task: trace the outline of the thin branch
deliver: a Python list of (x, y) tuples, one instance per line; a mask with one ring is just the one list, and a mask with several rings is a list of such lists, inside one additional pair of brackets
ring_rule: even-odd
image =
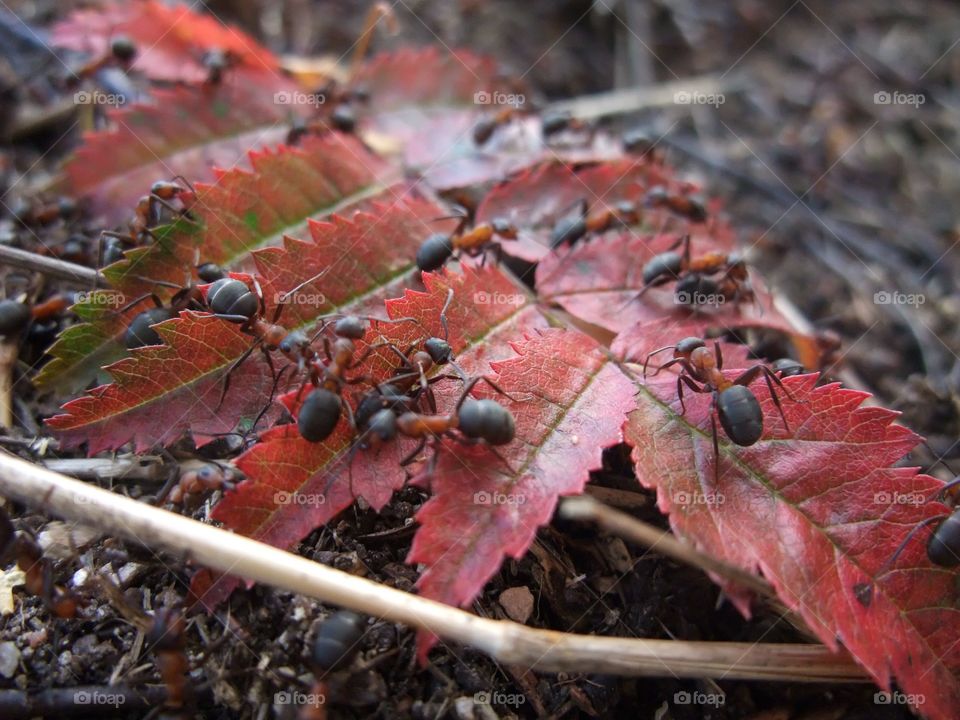
[(775, 597), (775, 591), (768, 582), (736, 566), (726, 563), (699, 551), (688, 544), (681, 542), (671, 534), (603, 504), (587, 495), (565, 498), (560, 508), (560, 515), (568, 519), (593, 521), (606, 531), (650, 548), (663, 555), (733, 581), (744, 587), (769, 597)]
[(330, 568), (248, 538), (64, 477), (5, 453), (0, 453), (0, 494), (38, 507), (67, 519), (95, 526), (99, 531), (120, 536), (163, 550), (204, 566), (424, 630), (474, 648), (503, 663), (523, 666), (540, 671), (592, 672), (629, 676), (719, 677), (730, 679), (757, 679), (799, 681), (866, 681), (865, 672), (846, 654), (834, 653), (822, 645), (692, 642), (587, 636), (533, 629), (513, 622), (488, 620), (442, 604)]
[(0, 262), (12, 266), (41, 273), (49, 277), (56, 278), (83, 287), (91, 287), (98, 283), (104, 281), (104, 276), (97, 270), (58, 259), (44, 256), (0, 244)]

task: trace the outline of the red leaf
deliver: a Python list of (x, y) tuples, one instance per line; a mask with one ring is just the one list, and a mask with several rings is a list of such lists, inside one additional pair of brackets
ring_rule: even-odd
[[(332, 436), (322, 443), (311, 443), (301, 439), (294, 425), (274, 428), (236, 462), (249, 478), (217, 505), (212, 516), (232, 529), (280, 547), (289, 547), (350, 505), (356, 497), (362, 497), (375, 509), (380, 509), (406, 481), (406, 471), (398, 463), (417, 443), (406, 438), (390, 444), (377, 453), (359, 450), (355, 462), (347, 463), (352, 437), (344, 422)], [(545, 321), (503, 273), (491, 267), (480, 270), (464, 268), (464, 274), (426, 275), (427, 293), (407, 290), (401, 298), (386, 301), (389, 318), (415, 317), (424, 327), (411, 323), (381, 324), (377, 329), (384, 337), (402, 348), (427, 334), (443, 336), (439, 316), (447, 298), (448, 288), (454, 288), (454, 297), (447, 311), (450, 331), (449, 341), (456, 355), (456, 362), (469, 374), (487, 373), (490, 361), (512, 354), (508, 341), (545, 326)], [(237, 579), (200, 572), (192, 583), (192, 594), (205, 605), (212, 606), (225, 599), (238, 583)], [(442, 382), (435, 386), (439, 409), (452, 406), (460, 392), (458, 383)], [(372, 361), (355, 372), (386, 379), (396, 363), (380, 364)], [(323, 498), (323, 502), (278, 502), (275, 492), (287, 493), (286, 498)]]
[[(119, 315), (115, 311), (119, 305), (153, 293), (166, 300), (176, 291), (156, 284), (157, 280), (179, 285), (195, 274), (196, 251), (200, 249), (203, 262), (213, 262), (230, 269), (250, 269), (250, 250), (281, 243), (284, 232), (307, 236), (307, 217), (320, 217), (351, 202), (350, 210), (371, 207), (357, 202), (395, 179), (391, 170), (353, 138), (333, 134), (318, 138), (306, 138), (300, 148), (281, 148), (250, 153), (251, 172), (237, 168), (220, 174), (215, 184), (196, 183), (196, 199), (192, 211), (198, 225), (182, 222), (164, 232), (158, 231), (161, 241), (127, 253), (126, 258), (104, 270), (112, 290), (93, 296), (73, 310), (86, 322), (69, 328), (49, 351), (52, 358), (35, 380), (40, 386), (74, 390), (84, 387), (100, 366), (125, 355), (120, 339), (130, 319), (146, 308), (140, 304)], [(402, 191), (394, 189), (388, 197), (402, 196)], [(124, 298), (122, 303), (111, 302), (117, 296)]]
[(216, 168), (231, 168), (245, 160), (249, 151), (280, 142), (289, 130), (291, 107), (275, 103), (274, 93), (292, 89), (290, 82), (267, 71), (227, 76), (218, 86), (182, 87), (155, 90), (152, 104), (137, 103), (107, 112), (112, 129), (85, 134), (83, 143), (65, 166), (68, 191), (75, 195), (88, 197), (92, 211), (103, 216), (108, 226), (128, 221), (139, 197), (147, 193), (152, 183), (182, 175), (192, 182), (216, 180)]
[[(517, 440), (499, 449), (509, 469), (486, 448), (467, 447), (445, 440), (431, 483), (432, 497), (416, 516), (421, 525), (407, 561), (428, 565), (418, 584), (421, 594), (454, 605), (467, 606), (499, 568), (504, 556), (520, 558), (532, 543), (539, 527), (549, 521), (559, 496), (581, 493), (591, 471), (601, 466), (601, 449), (619, 442), (623, 415), (635, 406), (631, 384), (590, 338), (576, 331), (547, 330), (512, 344), (519, 356), (492, 364), (499, 387), (523, 400), (516, 402), (485, 389), (483, 395), (495, 398), (511, 410), (517, 422)], [(424, 658), (435, 639), (421, 634), (420, 657)]]
[[(115, 449), (133, 437), (140, 448), (173, 442), (187, 427), (196, 433), (209, 433), (207, 412), (199, 411), (170, 426), (154, 425), (152, 435), (138, 426), (139, 415), (164, 406), (174, 397), (189, 397), (202, 391), (204, 399), (253, 341), (225, 320), (184, 313), (172, 332), (161, 335), (170, 348), (136, 351), (131, 358), (111, 367), (123, 372), (123, 383), (98, 389), (96, 397), (82, 398), (65, 405), (67, 412), (48, 421), (54, 429), (62, 431), (67, 446), (89, 441), (92, 449)], [(290, 291), (324, 270), (331, 270), (324, 278), (301, 288), (304, 303), (294, 304), (281, 319), (287, 328), (306, 326), (322, 314), (338, 310), (342, 303), (365, 294), (386, 293), (411, 266), (417, 247), (430, 228), (426, 220), (442, 213), (431, 201), (400, 199), (389, 205), (375, 204), (372, 213), (358, 213), (349, 221), (334, 215), (328, 224), (310, 221), (312, 239), (306, 242), (285, 236), (285, 247), (254, 252), (255, 261), (261, 268), (269, 318), (277, 295)], [(243, 402), (225, 403), (216, 413), (219, 427), (231, 429), (244, 413), (237, 411), (267, 404), (272, 380), (268, 366), (260, 362), (261, 352), (254, 352), (241, 367), (247, 378), (242, 385), (231, 379), (231, 395), (244, 394)], [(355, 259), (363, 258), (363, 266), (337, 268), (345, 248), (352, 249)], [(223, 326), (222, 337), (209, 335), (214, 325)], [(166, 365), (156, 366), (155, 359), (170, 362)], [(127, 378), (141, 376), (137, 384)], [(152, 373), (162, 369), (158, 380)], [(213, 342), (203, 345), (205, 337)]]
[(230, 72), (246, 70), (278, 72), (279, 65), (276, 58), (246, 33), (226, 25), (214, 15), (197, 13), (186, 5), (169, 6), (161, 2), (151, 0), (144, 2), (122, 2), (94, 9), (79, 9), (53, 27), (52, 44), (99, 57), (108, 54), (111, 40), (122, 34), (134, 41), (138, 51), (131, 69), (152, 79), (173, 82), (199, 83), (207, 79), (208, 71), (202, 63), (205, 52), (215, 49), (229, 52), (236, 64)]
[[(664, 372), (646, 382), (624, 429), (641, 483), (658, 491), (658, 505), (669, 516), (673, 530), (705, 551), (751, 571), (761, 569), (788, 607), (797, 610), (823, 643), (835, 648), (841, 642), (884, 689), (894, 680), (905, 693), (926, 699), (917, 709), (931, 717), (956, 718), (960, 705), (958, 632), (960, 624), (953, 573), (932, 567), (918, 538), (892, 569), (881, 570), (910, 529), (922, 520), (945, 511), (939, 503), (922, 502), (943, 484), (910, 468), (893, 467), (920, 439), (904, 428), (891, 424), (897, 414), (878, 407), (860, 407), (869, 395), (832, 385), (816, 388), (814, 375), (784, 379), (796, 402), (780, 394), (789, 429), (785, 428), (762, 380), (751, 384), (763, 410), (765, 429), (759, 442), (748, 448), (733, 446), (721, 432), (719, 485), (714, 483), (714, 459), (709, 418), (710, 396), (687, 392), (685, 415), (680, 416), (675, 374)], [(872, 599), (866, 606), (857, 598), (856, 586), (873, 583)]]

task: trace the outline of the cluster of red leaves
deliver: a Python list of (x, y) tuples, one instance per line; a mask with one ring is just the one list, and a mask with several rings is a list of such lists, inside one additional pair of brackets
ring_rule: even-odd
[[(928, 497), (943, 483), (896, 464), (920, 441), (887, 410), (862, 406), (867, 396), (807, 375), (785, 380), (785, 425), (762, 381), (751, 385), (763, 408), (764, 431), (759, 443), (743, 449), (721, 436), (719, 458), (713, 456), (710, 395), (689, 394), (682, 414), (673, 371), (645, 378), (638, 364), (652, 350), (690, 335), (715, 336), (756, 327), (786, 335), (806, 367), (818, 367), (820, 347), (783, 318), (756, 277), (756, 304), (729, 303), (695, 312), (675, 302), (669, 285), (640, 297), (643, 264), (689, 231), (695, 252), (734, 250), (734, 234), (712, 203), (710, 221), (699, 225), (650, 209), (637, 229), (612, 231), (553, 252), (546, 242), (553, 224), (583, 200), (593, 210), (642, 199), (653, 186), (688, 190), (663, 163), (626, 156), (609, 135), (559, 154), (546, 147), (536, 116), (516, 120), (489, 146), (477, 148), (470, 131), (485, 110), (472, 97), (498, 83), (494, 62), (466, 53), (407, 50), (373, 59), (355, 75), (372, 94), (358, 133), (376, 144), (333, 133), (292, 148), (245, 150), (274, 142), (280, 119), (262, 98), (287, 87), (268, 52), (201, 16), (145, 2), (136, 12), (116, 9), (74, 15), (54, 36), (76, 48), (81, 37), (105, 47), (104, 27), (116, 27), (145, 43), (156, 14), (175, 11), (182, 34), (158, 39), (137, 67), (151, 77), (188, 83), (147, 104), (113, 112), (114, 130), (88, 138), (67, 170), (73, 192), (92, 198), (107, 217), (119, 217), (153, 180), (179, 173), (198, 181), (193, 217), (158, 232), (159, 242), (134, 251), (105, 272), (113, 290), (131, 298), (156, 289), (153, 283), (192, 280), (196, 256), (257, 277), (272, 315), (274, 298), (295, 288), (314, 302), (290, 304), (279, 321), (288, 329), (309, 329), (332, 311), (417, 320), (374, 324), (365, 340), (405, 346), (443, 332), (439, 315), (448, 298), (449, 341), (466, 373), (494, 378), (506, 397), (480, 385), (473, 392), (504, 404), (516, 418), (517, 438), (498, 452), (443, 436), (432, 447), (433, 463), (399, 464), (414, 443), (402, 439), (374, 451), (359, 449), (345, 423), (323, 443), (306, 442), (278, 409), (263, 416), (266, 427), (235, 463), (248, 479), (214, 506), (213, 517), (224, 526), (281, 547), (290, 547), (361, 498), (377, 511), (408, 481), (430, 489), (408, 561), (424, 565), (419, 592), (455, 605), (469, 605), (506, 557), (522, 556), (563, 495), (581, 493), (604, 448), (625, 440), (632, 446), (638, 480), (656, 492), (676, 534), (711, 554), (765, 577), (825, 644), (846, 647), (884, 688), (892, 683), (927, 701), (918, 709), (931, 717), (954, 717), (960, 704), (955, 573), (931, 566), (918, 539), (891, 568), (885, 563), (913, 526), (945, 510), (939, 503), (893, 504), (876, 499), (897, 493)], [(106, 368), (112, 381), (67, 404), (49, 423), (65, 444), (86, 443), (91, 453), (132, 443), (136, 451), (173, 442), (188, 432), (199, 444), (254, 418), (270, 403), (274, 376), (262, 353), (255, 352), (231, 375), (231, 390), (219, 404), (224, 377), (252, 343), (235, 325), (203, 313), (185, 312), (156, 327), (164, 345), (139, 349)], [(417, 247), (431, 233), (452, 230), (448, 207), (432, 193), (464, 188), (483, 193), (475, 222), (507, 217), (520, 228), (519, 240), (502, 244), (506, 253), (535, 264), (535, 294), (504, 270), (488, 266), (419, 277), (413, 262)], [(40, 380), (53, 384), (84, 377), (95, 364), (124, 355), (117, 338), (138, 308), (111, 313), (93, 300), (77, 309), (85, 321), (64, 334)], [(221, 87), (207, 88), (184, 57), (217, 46), (236, 50), (244, 60)], [(200, 571), (191, 585), (197, 600), (212, 607), (235, 589), (240, 580)], [(391, 356), (377, 351), (355, 372), (383, 380), (391, 374)], [(459, 382), (444, 379), (435, 385), (439, 413), (450, 412), (460, 393)], [(289, 373), (279, 401), (295, 419), (301, 381)], [(743, 346), (724, 345), (730, 377), (751, 364)], [(750, 597), (726, 582), (725, 591), (747, 613)], [(570, 316), (609, 343), (610, 351), (565, 319)], [(381, 157), (371, 147), (399, 147), (396, 156)], [(409, 170), (421, 172), (417, 184), (399, 182)], [(344, 391), (351, 405), (365, 386)], [(191, 107), (188, 132), (181, 109)], [(229, 95), (230, 111), (217, 110)]]

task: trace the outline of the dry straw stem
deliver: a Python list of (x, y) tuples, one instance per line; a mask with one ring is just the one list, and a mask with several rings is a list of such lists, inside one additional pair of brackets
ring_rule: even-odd
[(847, 654), (835, 654), (822, 645), (687, 642), (588, 636), (532, 629), (513, 622), (488, 620), (445, 605), (330, 568), (242, 536), (165, 511), (52, 472), (6, 453), (0, 453), (0, 494), (30, 504), (67, 519), (171, 553), (191, 562), (434, 633), (442, 638), (476, 648), (503, 663), (544, 671), (586, 672), (633, 676), (660, 676), (799, 681), (864, 681), (866, 676)]
[(678, 540), (671, 534), (603, 504), (588, 496), (578, 496), (565, 499), (560, 507), (560, 514), (567, 519), (595, 522), (606, 531), (650, 548), (663, 555), (733, 581), (746, 588), (765, 596), (775, 596), (774, 590), (768, 582), (737, 567), (707, 555)]
[(58, 259), (37, 254), (6, 246), (0, 244), (0, 263), (27, 270), (38, 272), (50, 278), (56, 278), (78, 286), (91, 287), (104, 280), (103, 275), (97, 270)]

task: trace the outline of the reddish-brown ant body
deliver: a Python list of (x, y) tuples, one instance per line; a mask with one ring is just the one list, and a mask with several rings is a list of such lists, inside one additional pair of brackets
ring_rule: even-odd
[[(745, 259), (740, 254), (711, 251), (695, 257), (691, 255), (690, 235), (683, 235), (668, 250), (653, 257), (644, 266), (642, 272), (643, 287), (635, 298), (641, 298), (650, 288), (677, 281), (675, 292), (678, 302), (689, 305), (703, 304), (702, 300), (712, 298), (714, 302), (733, 301), (737, 302), (754, 300), (755, 296), (749, 282), (749, 273)], [(682, 244), (682, 252), (675, 251)], [(716, 280), (710, 276), (719, 275)]]
[(154, 614), (153, 620), (145, 634), (145, 640), (156, 656), (158, 668), (162, 679), (167, 689), (167, 697), (163, 705), (164, 711), (175, 713), (174, 717), (191, 718), (190, 710), (193, 705), (193, 689), (188, 680), (187, 674), (190, 669), (190, 664), (185, 652), (185, 636), (186, 624), (181, 612), (173, 608), (160, 608)]
[(663, 207), (693, 223), (703, 223), (708, 219), (709, 215), (704, 198), (697, 193), (672, 193), (662, 186), (656, 186), (648, 191), (645, 200), (647, 205), (651, 207)]
[(0, 302), (0, 336), (9, 336), (25, 330), (31, 321), (40, 322), (52, 319), (61, 314), (75, 302), (71, 294), (57, 294), (53, 295), (41, 302), (31, 305), (12, 299), (5, 299)]
[(468, 217), (465, 212), (456, 216), (461, 218), (461, 222), (451, 235), (437, 233), (428, 237), (417, 251), (416, 264), (421, 271), (434, 271), (440, 268), (458, 251), (473, 257), (480, 255), (489, 247), (493, 245), (499, 249), (498, 240), (515, 240), (518, 236), (517, 227), (509, 220), (502, 218), (496, 218), (490, 221), (477, 224), (466, 231)]
[(550, 244), (553, 249), (565, 243), (572, 246), (589, 234), (600, 234), (616, 227), (626, 227), (637, 224), (642, 221), (642, 213), (634, 202), (624, 201), (589, 212), (586, 200), (578, 202), (579, 207), (578, 212), (569, 214), (557, 220), (551, 232)]
[[(140, 246), (155, 238), (152, 230), (163, 221), (162, 209), (168, 209), (175, 217), (185, 219), (191, 222), (190, 209), (196, 198), (195, 192), (186, 182), (182, 185), (175, 181), (159, 181), (153, 184), (150, 193), (141, 197), (134, 208), (134, 214), (128, 223), (127, 232), (105, 231), (101, 232), (101, 243), (108, 238), (112, 238), (129, 247)], [(174, 206), (176, 201), (181, 207)], [(101, 246), (101, 257), (104, 250)]]
[(56, 616), (62, 618), (75, 618), (80, 604), (79, 598), (69, 591), (53, 583), (53, 567), (43, 555), (42, 549), (34, 538), (25, 532), (17, 533), (9, 516), (4, 510), (0, 509), (0, 559), (5, 564), (12, 558), (24, 573), (24, 584), (28, 592), (42, 599), (45, 606)]
[(713, 353), (708, 349), (703, 339), (696, 337), (688, 337), (671, 346), (666, 346), (650, 353), (643, 364), (645, 377), (650, 358), (666, 350), (673, 350), (673, 358), (657, 368), (655, 373), (677, 364), (682, 368), (677, 381), (677, 391), (681, 407), (681, 414), (685, 413), (684, 386), (695, 392), (711, 394), (711, 424), (714, 452), (714, 466), (715, 482), (719, 477), (719, 450), (715, 416), (719, 418), (721, 426), (730, 440), (741, 447), (750, 447), (759, 440), (763, 431), (763, 414), (759, 402), (748, 386), (761, 375), (765, 378), (773, 402), (779, 411), (785, 427), (789, 427), (774, 385), (794, 400), (775, 372), (765, 365), (756, 365), (746, 370), (733, 380), (728, 379), (722, 372), (723, 360), (719, 343), (715, 341)]

